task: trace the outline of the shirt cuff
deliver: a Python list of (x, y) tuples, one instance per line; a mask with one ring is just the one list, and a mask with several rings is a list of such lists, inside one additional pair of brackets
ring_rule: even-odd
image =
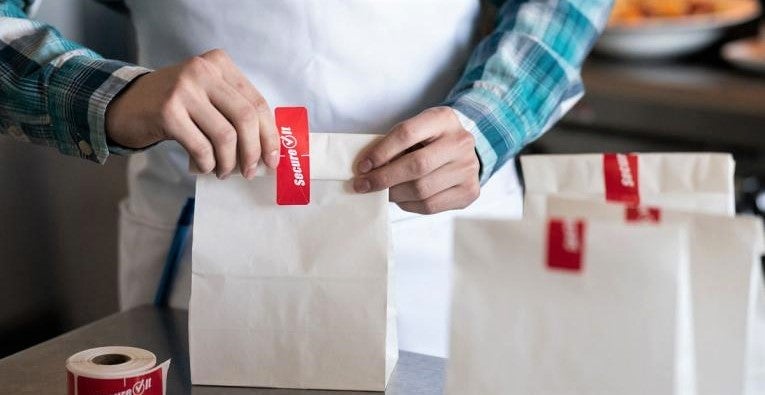
[(122, 62), (75, 55), (61, 62), (50, 78), (48, 94), (48, 108), (54, 122), (61, 123), (53, 126), (57, 137), (59, 151), (67, 155), (77, 156), (104, 164), (110, 153), (127, 154), (140, 151), (108, 144), (105, 128), (105, 115), (108, 104), (126, 87), (136, 78), (152, 70)]
[(503, 163), (497, 153), (496, 144), (506, 144), (506, 141), (495, 132), (492, 132), (495, 128), (488, 114), (492, 113), (491, 105), (482, 101), (469, 94), (464, 94), (450, 99), (444, 105), (451, 107), (457, 116), (463, 127), (473, 135), (475, 140), (475, 149), (480, 161), (481, 169), (479, 174), (480, 184), (485, 184), (489, 179)]

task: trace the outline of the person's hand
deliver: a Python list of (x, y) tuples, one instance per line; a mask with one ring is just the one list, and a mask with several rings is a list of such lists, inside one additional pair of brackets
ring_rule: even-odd
[(478, 198), (480, 192), (479, 173), (480, 166), (472, 134), (463, 128), (453, 110), (447, 107), (435, 107), (427, 110), (395, 126), (384, 138), (362, 155), (357, 165), (359, 173), (353, 184), (355, 191), (361, 193), (389, 189), (390, 201), (397, 203), (403, 210), (424, 214), (432, 214), (448, 210), (464, 208)]
[(142, 148), (163, 140), (173, 139), (179, 142), (190, 155), (197, 172), (208, 173), (214, 170), (219, 178), (227, 178), (238, 164), (243, 176), (250, 179), (255, 175), (255, 168), (260, 157), (270, 167), (275, 168), (279, 160), (279, 140), (271, 110), (265, 99), (222, 50), (212, 50), (182, 63), (155, 71), (138, 78), (108, 106), (106, 116), (106, 129), (108, 137), (114, 142), (127, 148)]

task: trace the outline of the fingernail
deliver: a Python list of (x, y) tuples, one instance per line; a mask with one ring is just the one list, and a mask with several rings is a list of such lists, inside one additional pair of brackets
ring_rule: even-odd
[(358, 193), (363, 193), (367, 192), (371, 189), (371, 185), (368, 179), (360, 178), (354, 181), (354, 190)]
[(219, 177), (220, 180), (225, 180), (229, 178), (230, 174), (226, 174)]
[(265, 160), (267, 165), (273, 169), (276, 169), (278, 165), (280, 157), (279, 154), (279, 150), (275, 149), (268, 154)]
[(369, 159), (365, 159), (359, 163), (358, 170), (362, 173), (367, 173), (372, 170), (373, 166), (372, 162)]

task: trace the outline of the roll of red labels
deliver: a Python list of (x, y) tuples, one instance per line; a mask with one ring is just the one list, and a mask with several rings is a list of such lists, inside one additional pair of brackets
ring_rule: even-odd
[(68, 395), (164, 395), (166, 391), (166, 382), (170, 359), (158, 366), (154, 354), (146, 350), (132, 347), (110, 346), (84, 350), (73, 355), (66, 361), (68, 389)]

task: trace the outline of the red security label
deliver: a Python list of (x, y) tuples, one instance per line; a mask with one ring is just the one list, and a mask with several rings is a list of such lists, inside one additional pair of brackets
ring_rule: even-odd
[(170, 361), (166, 362), (141, 375), (131, 377), (110, 379), (102, 379), (83, 376), (77, 376), (67, 371), (68, 391), (69, 395), (165, 395), (165, 380)]
[(628, 222), (638, 222), (659, 223), (661, 220), (661, 211), (658, 207), (636, 206), (630, 205), (625, 208), (625, 220)]
[(603, 159), (603, 163), (606, 197), (606, 201), (621, 202), (636, 205), (640, 203), (638, 179), (638, 159), (637, 155), (631, 154), (604, 154)]
[(307, 205), (310, 201), (310, 173), (308, 116), (306, 107), (280, 107), (275, 109), (275, 119), (280, 137), (280, 161), (276, 172), (277, 192), (276, 200), (278, 205)]
[(547, 267), (552, 269), (581, 272), (583, 262), (584, 242), (584, 232), (585, 226), (583, 221), (566, 219), (566, 220), (553, 219), (548, 222), (547, 247)]

